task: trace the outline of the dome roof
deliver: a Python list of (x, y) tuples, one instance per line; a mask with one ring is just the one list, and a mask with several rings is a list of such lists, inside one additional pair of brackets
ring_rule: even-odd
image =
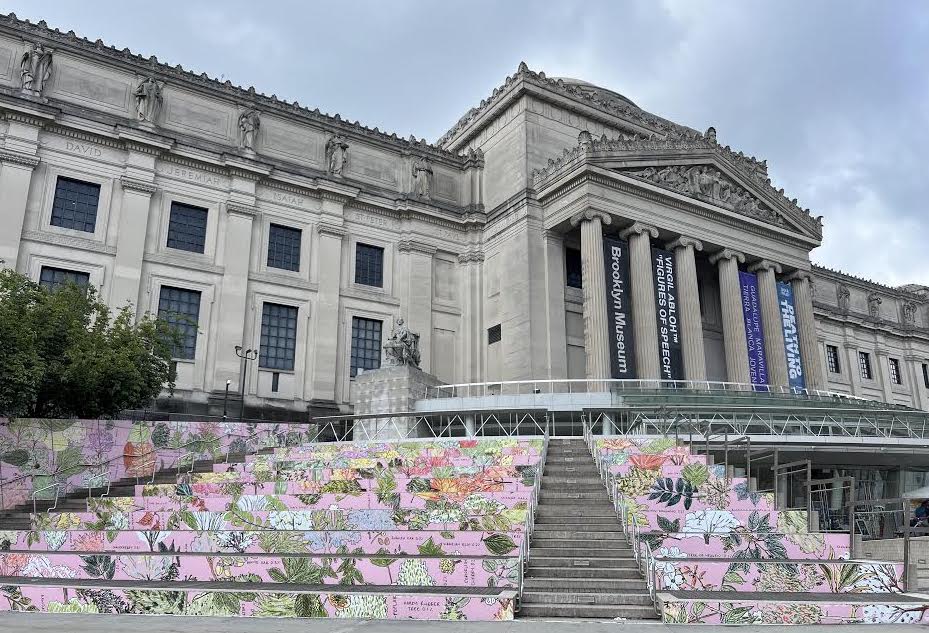
[(567, 77), (553, 77), (552, 80), (560, 80), (565, 84), (569, 85), (583, 92), (591, 95), (595, 95), (604, 101), (609, 101), (618, 100), (638, 109), (638, 107), (633, 101), (622, 95), (614, 91), (604, 88), (583, 80)]

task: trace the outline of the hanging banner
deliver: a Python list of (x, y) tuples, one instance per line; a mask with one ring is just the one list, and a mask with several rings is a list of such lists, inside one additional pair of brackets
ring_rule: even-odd
[(741, 290), (741, 295), (748, 353), (750, 380), (753, 385), (768, 385), (768, 375), (764, 344), (764, 336), (762, 324), (757, 278), (755, 274), (740, 271), (739, 275)]
[(615, 379), (636, 379), (634, 355), (634, 340), (630, 304), (631, 297), (628, 243), (614, 238), (604, 237), (604, 264), (606, 280), (607, 302), (607, 312), (611, 366), (611, 377)]
[(805, 379), (800, 352), (796, 312), (792, 288), (789, 284), (778, 282), (777, 287), (782, 324), (789, 381), (789, 386), (793, 389), (805, 390)]
[(681, 336), (679, 326), (678, 301), (676, 282), (676, 263), (673, 253), (653, 247), (652, 252), (653, 274), (656, 302), (656, 313), (659, 347), (660, 377), (665, 380), (684, 380), (684, 375)]

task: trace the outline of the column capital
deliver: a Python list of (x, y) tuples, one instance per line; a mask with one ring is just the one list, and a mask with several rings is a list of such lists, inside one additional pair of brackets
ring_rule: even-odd
[(257, 207), (234, 202), (226, 202), (226, 212), (230, 215), (239, 215), (247, 217), (251, 219), (255, 217), (259, 214)]
[(0, 153), (0, 162), (7, 163), (23, 167), (34, 168), (39, 164), (40, 159), (36, 156), (13, 151), (3, 150)]
[(477, 249), (473, 249), (460, 253), (458, 256), (458, 262), (463, 264), (470, 263), (480, 263), (484, 261), (485, 257), (483, 252)]
[(703, 251), (703, 245), (700, 240), (682, 235), (671, 241), (666, 244), (666, 248), (674, 250), (680, 248), (692, 247), (696, 251)]
[(755, 272), (773, 270), (775, 274), (781, 274), (782, 268), (779, 264), (766, 259), (763, 259), (752, 264), (748, 268), (749, 272)]
[(635, 222), (635, 223), (621, 231), (619, 236), (625, 239), (632, 235), (638, 235), (646, 233), (653, 238), (658, 238), (658, 230), (653, 226), (639, 222)]
[(711, 255), (709, 259), (711, 264), (715, 264), (722, 260), (726, 260), (735, 259), (739, 263), (745, 263), (745, 255), (742, 253), (733, 249), (726, 248)]
[(346, 232), (345, 227), (327, 223), (319, 223), (317, 226), (317, 233), (321, 236), (327, 236), (341, 238), (345, 236)]
[(596, 218), (600, 218), (601, 222), (605, 225), (610, 225), (612, 222), (612, 218), (608, 213), (592, 208), (588, 208), (576, 213), (571, 217), (570, 222), (572, 227), (578, 226), (581, 222), (590, 221)]
[(399, 252), (414, 252), (432, 257), (438, 249), (435, 246), (414, 240), (410, 239), (402, 239), (397, 242), (397, 248)]
[(810, 272), (805, 270), (799, 269), (787, 275), (786, 279), (789, 281), (805, 281), (808, 283), (812, 281), (812, 276)]
[(120, 179), (120, 184), (124, 191), (133, 191), (139, 193), (146, 194), (150, 196), (156, 192), (157, 188), (155, 184), (131, 177), (121, 176)]

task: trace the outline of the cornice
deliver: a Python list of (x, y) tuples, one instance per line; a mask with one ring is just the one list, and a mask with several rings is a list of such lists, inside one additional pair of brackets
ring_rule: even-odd
[(432, 256), (435, 254), (438, 249), (434, 246), (429, 244), (410, 239), (402, 239), (397, 242), (397, 251), (402, 252), (417, 253)]
[(346, 235), (347, 231), (344, 227), (338, 225), (327, 223), (318, 223), (315, 228), (319, 236), (328, 236), (342, 238)]
[(119, 150), (126, 149), (125, 144), (120, 142), (114, 138), (105, 136), (103, 134), (71, 127), (57, 123), (45, 126), (45, 131), (54, 135), (70, 138), (108, 147)]
[(821, 274), (857, 287), (877, 291), (898, 298), (911, 301), (922, 304), (927, 303), (927, 299), (913, 292), (879, 283), (869, 279), (850, 274), (840, 270), (827, 267), (821, 264), (814, 263), (812, 266), (812, 272), (816, 274)]
[(244, 216), (250, 218), (257, 217), (260, 213), (259, 209), (255, 206), (243, 204), (235, 202), (227, 202), (225, 205), (226, 214)]
[(0, 150), (0, 162), (18, 165), (24, 167), (35, 168), (41, 160), (35, 156), (7, 150)]
[(34, 24), (26, 20), (19, 20), (14, 13), (0, 16), (0, 31), (6, 31), (16, 39), (40, 40), (56, 49), (95, 58), (141, 76), (153, 76), (159, 80), (257, 109), (289, 118), (297, 117), (333, 132), (340, 132), (350, 138), (360, 138), (403, 151), (426, 153), (441, 162), (463, 167), (466, 158), (411, 136), (406, 139), (354, 122), (342, 119), (339, 114), (331, 115), (280, 99), (275, 95), (258, 94), (253, 87), (244, 88), (209, 77), (206, 73), (197, 74), (178, 65), (173, 67), (160, 62), (154, 55), (146, 59), (126, 49), (118, 50), (113, 46), (107, 46), (102, 40), (90, 41), (86, 38), (79, 38), (72, 30), (66, 33), (49, 28), (45, 20)]

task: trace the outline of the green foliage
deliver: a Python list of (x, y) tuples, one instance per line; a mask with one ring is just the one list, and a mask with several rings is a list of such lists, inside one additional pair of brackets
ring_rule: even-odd
[(419, 554), (425, 556), (433, 556), (440, 557), (446, 555), (446, 553), (440, 545), (436, 544), (431, 535), (428, 540), (418, 546)]
[(490, 553), (496, 556), (503, 556), (511, 552), (516, 548), (516, 544), (508, 535), (501, 533), (496, 533), (490, 535), (483, 539), (483, 543)]
[(4, 352), (0, 357), (0, 416), (45, 418), (64, 417), (96, 418), (114, 416), (125, 409), (146, 407), (165, 386), (173, 390), (174, 373), (171, 366), (172, 344), (178, 340), (176, 331), (165, 322), (146, 315), (136, 321), (129, 305), (113, 313), (98, 297), (95, 289), (69, 285), (50, 291), (11, 270), (0, 271), (0, 347)]
[(101, 555), (84, 555), (80, 556), (83, 562), (83, 568), (88, 575), (93, 578), (102, 578), (108, 580), (112, 580), (116, 569), (114, 557), (100, 554)]
[(695, 490), (706, 483), (709, 478), (709, 472), (707, 466), (703, 464), (692, 463), (685, 466), (682, 470), (682, 478), (689, 483)]

